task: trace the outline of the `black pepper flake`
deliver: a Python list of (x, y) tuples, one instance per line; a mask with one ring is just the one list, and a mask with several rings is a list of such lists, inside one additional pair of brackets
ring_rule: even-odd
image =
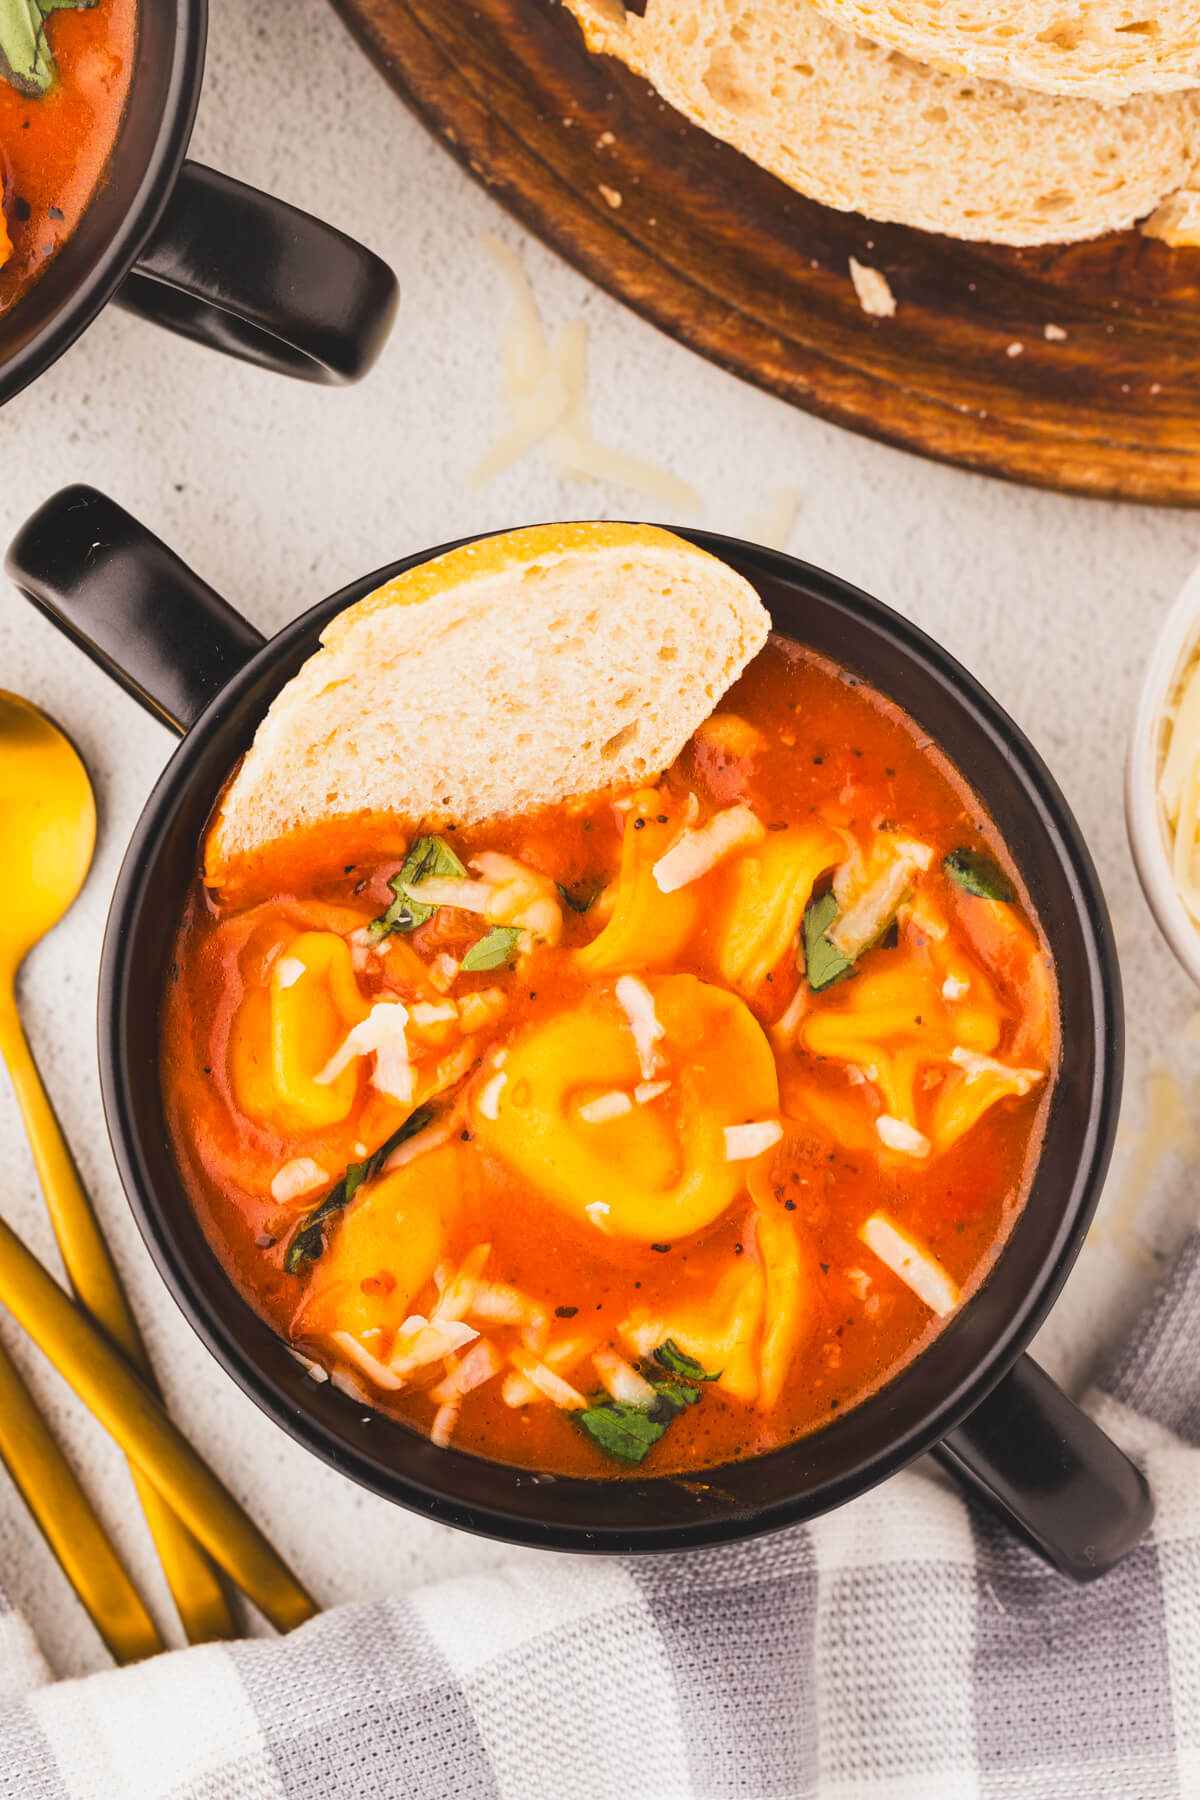
[(203, 1069), (203, 1073), (207, 1076), (211, 1075), (212, 1071), (211, 1066), (206, 1065)]
[(348, 874), (354, 872), (356, 865), (351, 864), (344, 867), (344, 874)]
[(647, 821), (642, 817), (638, 817), (633, 821), (634, 829), (639, 830), (643, 829)]
[(884, 772), (886, 776), (890, 778), (895, 777), (896, 771), (893, 767), (886, 767)]
[(556, 1307), (555, 1312), (557, 1318), (567, 1319), (575, 1317), (579, 1310), (577, 1306), (571, 1305), (561, 1305)]
[(830, 1403), (830, 1410), (836, 1410), (839, 1408), (840, 1404), (839, 1400), (833, 1399)]
[(592, 829), (592, 821), (586, 819), (582, 821), (582, 830), (589, 833)]
[(744, 1251), (744, 1247), (740, 1242), (734, 1244), (734, 1255), (742, 1255)]
[(813, 757), (813, 764), (817, 766), (822, 766), (824, 759), (822, 755), (817, 755)]
[(831, 1264), (822, 1261), (819, 1265), (822, 1272), (826, 1274), (829, 1272)]
[(671, 1249), (671, 1243), (651, 1243), (651, 1250), (657, 1253), (668, 1253)]
[(469, 1129), (464, 1128), (460, 1134), (461, 1140), (468, 1143), (472, 1138), (472, 1134)]
[(784, 1210), (789, 1211), (794, 1211), (796, 1208), (796, 1204), (795, 1200), (789, 1197), (784, 1203)]
[(657, 823), (662, 824), (668, 823), (668, 815), (660, 814), (657, 817)]
[(535, 1001), (537, 997), (536, 991), (529, 991), (529, 997), (528, 995), (530, 1001)]

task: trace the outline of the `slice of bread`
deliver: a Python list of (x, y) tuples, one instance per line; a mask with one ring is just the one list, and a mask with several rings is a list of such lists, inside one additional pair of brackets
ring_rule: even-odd
[(1143, 6), (1139, 0), (814, 0), (821, 11), (838, 25), (947, 73), (992, 78), (1035, 91), (1111, 101), (1142, 93), (1174, 91), (1200, 85), (1200, 9), (1195, 0), (1158, 0)]
[(825, 206), (961, 238), (1024, 245), (1080, 240), (1130, 226), (1185, 184), (1200, 155), (1200, 92), (1142, 96), (1119, 105), (1027, 93), (996, 83), (941, 74), (842, 29), (805, 0), (646, 0), (645, 16), (626, 11), (620, 0), (565, 0), (582, 23), (590, 49), (619, 57), (687, 117)]
[(205, 846), (205, 879), (217, 888), (243, 887), (260, 879), (273, 847), (281, 850), (314, 828), (388, 816), (415, 823), (464, 825), (655, 776), (669, 764), (766, 639), (770, 621), (752, 585), (726, 564), (666, 531), (644, 525), (578, 523), (535, 527), (482, 539), (412, 568), (331, 620), (315, 653), (275, 699), (217, 808)]

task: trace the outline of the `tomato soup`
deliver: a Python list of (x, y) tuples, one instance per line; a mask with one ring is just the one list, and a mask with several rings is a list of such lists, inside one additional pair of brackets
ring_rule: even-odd
[(136, 35), (135, 0), (99, 0), (91, 8), (58, 7), (44, 18), (40, 49), (21, 64), (18, 45), (8, 46), (19, 65), (15, 70), (4, 54), (7, 46), (0, 34), (0, 175), (3, 179), (3, 208), (0, 220), (0, 315), (17, 300), (77, 225), (103, 175), (117, 137), (132, 72)]
[(192, 886), (161, 1011), (163, 1091), (173, 1153), (208, 1237), (237, 1286), (312, 1370), (443, 1443), (514, 1464), (592, 1477), (688, 1471), (750, 1456), (816, 1430), (859, 1402), (927, 1346), (986, 1276), (1026, 1196), (1057, 1060), (1057, 997), (1048, 949), (1001, 838), (963, 778), (903, 711), (842, 670), (786, 640), (772, 639), (658, 782), (467, 828), (403, 829), (400, 848), (332, 868), (318, 829), (281, 864), (278, 889), (250, 902)]

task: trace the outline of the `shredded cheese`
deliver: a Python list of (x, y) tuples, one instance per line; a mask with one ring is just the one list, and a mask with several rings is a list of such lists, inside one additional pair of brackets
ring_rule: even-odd
[(882, 1213), (876, 1213), (865, 1222), (858, 1235), (868, 1248), (938, 1316), (945, 1317), (957, 1308), (962, 1298), (959, 1288), (936, 1258)]
[(962, 999), (969, 993), (971, 985), (970, 980), (952, 975), (948, 975), (942, 985), (942, 995), (945, 1000), (952, 1003)]
[(563, 1410), (586, 1410), (587, 1402), (583, 1395), (526, 1351), (517, 1348), (511, 1354), (511, 1360), (517, 1371), (535, 1388)]
[(375, 1067), (371, 1076), (371, 1084), (403, 1105), (412, 1102), (414, 1087), (405, 1029), (409, 1016), (407, 1008), (400, 1001), (379, 1001), (373, 1005), (367, 1017), (351, 1029), (342, 1046), (314, 1077), (316, 1084), (327, 1085), (336, 1079), (357, 1057), (375, 1054)]
[(275, 964), (273, 972), (275, 980), (278, 986), (285, 989), (295, 984), (306, 971), (306, 965), (301, 958), (291, 956), (284, 956)]
[(486, 1118), (496, 1120), (499, 1115), (499, 1097), (508, 1080), (506, 1072), (500, 1071), (489, 1079), (481, 1089), (476, 1101), (477, 1110)]
[(391, 1390), (399, 1390), (404, 1384), (402, 1377), (394, 1370), (374, 1356), (349, 1332), (338, 1330), (330, 1333), (330, 1342), (378, 1387)]
[(732, 853), (758, 843), (765, 835), (764, 829), (752, 810), (743, 804), (718, 812), (698, 829), (685, 831), (653, 866), (654, 880), (661, 893), (672, 893), (702, 877)]
[(778, 1120), (768, 1120), (724, 1127), (725, 1155), (728, 1162), (750, 1160), (771, 1148), (783, 1138), (782, 1126)]
[(593, 1124), (603, 1123), (632, 1111), (633, 1102), (628, 1094), (614, 1090), (599, 1096), (593, 1100), (578, 1107), (578, 1116), (587, 1123)]
[(906, 1155), (919, 1159), (928, 1157), (931, 1150), (930, 1140), (908, 1123), (885, 1113), (878, 1116), (875, 1121), (876, 1131), (882, 1142), (889, 1148)]
[(651, 1080), (658, 1070), (659, 1057), (654, 1045), (665, 1035), (665, 1029), (657, 1017), (652, 993), (638, 978), (626, 974), (618, 980), (615, 987), (616, 999), (626, 1015), (634, 1041), (643, 1080)]
[(461, 1320), (451, 1320), (438, 1315), (431, 1319), (412, 1314), (403, 1324), (397, 1334), (389, 1366), (391, 1373), (402, 1380), (417, 1370), (438, 1362), (474, 1341), (479, 1335), (478, 1331)]
[(753, 511), (746, 517), (743, 535), (748, 539), (768, 547), (785, 550), (792, 533), (800, 510), (800, 493), (796, 488), (784, 487), (777, 490), (761, 511)]
[(1012, 1083), (1018, 1095), (1026, 1095), (1034, 1085), (1044, 1079), (1046, 1073), (1042, 1070), (1014, 1067), (993, 1058), (957, 1045), (950, 1051), (950, 1060), (964, 1070), (968, 1085), (988, 1074), (1000, 1077)]
[(383, 1166), (383, 1172), (389, 1173), (408, 1164), (420, 1156), (448, 1141), (454, 1132), (457, 1123), (452, 1109), (424, 1129), (401, 1143), (389, 1156)]
[(415, 1024), (421, 1027), (426, 1027), (455, 1020), (458, 1014), (458, 1006), (452, 1001), (445, 1001), (438, 1003), (420, 1001), (412, 1004), (410, 1008), (410, 1017)]
[(330, 1179), (328, 1172), (312, 1158), (298, 1157), (285, 1164), (277, 1171), (270, 1184), (271, 1197), (280, 1204), (284, 1204), (313, 1192), (328, 1184)]
[(669, 1090), (670, 1081), (643, 1081), (634, 1088), (634, 1101), (640, 1106), (648, 1104)]
[(610, 1211), (610, 1205), (604, 1202), (596, 1201), (585, 1206), (584, 1211), (598, 1229), (607, 1231), (607, 1221)]
[(656, 1400), (655, 1390), (636, 1369), (615, 1351), (599, 1349), (593, 1353), (593, 1366), (602, 1385), (612, 1398), (620, 1403), (646, 1408), (653, 1406)]

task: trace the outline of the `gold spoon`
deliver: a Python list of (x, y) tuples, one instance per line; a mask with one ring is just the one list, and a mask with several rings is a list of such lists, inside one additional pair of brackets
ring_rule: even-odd
[[(15, 995), (16, 972), (31, 948), (59, 921), (79, 893), (93, 857), (96, 816), (90, 780), (76, 750), (57, 726), (29, 702), (0, 689), (0, 867), (5, 887), (0, 915), (0, 1052), (9, 1068), (63, 1260), (76, 1295), (149, 1384), (154, 1384), (148, 1358), (113, 1262), (38, 1073), (19, 1019)], [(136, 1467), (134, 1481), (187, 1636), (192, 1644), (235, 1636), (235, 1626), (221, 1581), (197, 1541)]]
[(117, 1664), (126, 1664), (152, 1656), (164, 1648), (155, 1626), (69, 1463), (63, 1454), (7, 1352), (0, 1348), (0, 1457)]

